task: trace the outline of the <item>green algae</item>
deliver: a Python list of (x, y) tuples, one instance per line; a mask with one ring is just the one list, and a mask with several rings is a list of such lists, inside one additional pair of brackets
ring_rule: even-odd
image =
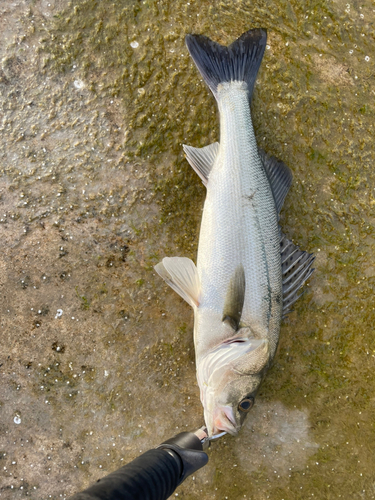
[(83, 295), (80, 295), (79, 290), (78, 292), (78, 287), (75, 287), (76, 293), (77, 296), (80, 301), (80, 307), (84, 310), (88, 310), (90, 307), (90, 303), (87, 298)]

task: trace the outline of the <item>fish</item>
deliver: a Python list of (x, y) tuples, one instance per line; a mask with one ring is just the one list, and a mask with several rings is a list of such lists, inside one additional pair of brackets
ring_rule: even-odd
[(155, 267), (156, 273), (194, 309), (194, 339), (197, 377), (207, 430), (210, 437), (225, 433), (237, 435), (253, 405), (260, 386), (276, 354), (282, 320), (289, 312), (300, 295), (300, 288), (312, 274), (313, 255), (301, 250), (282, 233), (279, 225), (280, 211), (292, 182), (292, 172), (283, 162), (258, 148), (251, 117), (250, 105), (256, 79), (266, 46), (267, 34), (266, 29), (256, 28), (246, 32), (229, 46), (223, 46), (203, 35), (189, 34), (185, 39), (187, 48), (201, 75), (216, 99), (220, 116), (220, 141), (201, 148), (183, 145), (186, 158), (207, 188), (198, 242), (197, 264), (187, 257), (165, 257)]

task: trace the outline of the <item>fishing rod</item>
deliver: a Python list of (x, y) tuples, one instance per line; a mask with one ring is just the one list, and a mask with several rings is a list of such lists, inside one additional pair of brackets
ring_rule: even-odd
[(69, 500), (166, 500), (187, 477), (207, 464), (208, 460), (207, 450), (211, 441), (222, 436), (227, 432), (220, 433), (214, 436), (208, 436), (207, 427), (202, 427), (193, 432), (182, 432), (162, 443), (154, 449), (149, 450), (119, 469), (100, 479), (96, 483), (85, 490), (72, 496)]

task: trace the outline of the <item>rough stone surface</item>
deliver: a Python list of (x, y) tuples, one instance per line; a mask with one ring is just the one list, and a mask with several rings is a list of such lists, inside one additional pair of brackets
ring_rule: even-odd
[(373, 6), (369, 0), (351, 5), (341, 1), (207, 2), (60, 0), (4, 0), (0, 6), (0, 327), (0, 499), (63, 499), (181, 430), (199, 428), (203, 417), (195, 375), (191, 309), (154, 274), (153, 267), (164, 255), (184, 255), (195, 259), (204, 188), (183, 157), (181, 143), (203, 146), (217, 140), (219, 132), (215, 104), (189, 57), (183, 41), (185, 33), (203, 33), (226, 45), (250, 27), (267, 27), (270, 37), (253, 99), (253, 122), (261, 148), (287, 162), (295, 179), (281, 217), (283, 231), (303, 248), (317, 255), (315, 272), (305, 294), (283, 325), (278, 354), (239, 438), (225, 437), (211, 446), (209, 464), (177, 490), (179, 498), (222, 499), (358, 499), (375, 497), (373, 455), (375, 444), (374, 320), (375, 184), (373, 141), (375, 112), (373, 102), (374, 47)]

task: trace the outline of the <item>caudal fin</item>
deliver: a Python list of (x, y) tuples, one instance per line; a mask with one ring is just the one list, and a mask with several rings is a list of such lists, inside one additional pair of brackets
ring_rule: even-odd
[(253, 29), (246, 32), (228, 47), (219, 44), (202, 35), (187, 35), (185, 41), (188, 49), (198, 69), (216, 98), (217, 96), (217, 88), (219, 84), (223, 82), (240, 81), (245, 81), (248, 87), (249, 99), (251, 98), (256, 78), (263, 56), (266, 44), (267, 34), (265, 29)]

